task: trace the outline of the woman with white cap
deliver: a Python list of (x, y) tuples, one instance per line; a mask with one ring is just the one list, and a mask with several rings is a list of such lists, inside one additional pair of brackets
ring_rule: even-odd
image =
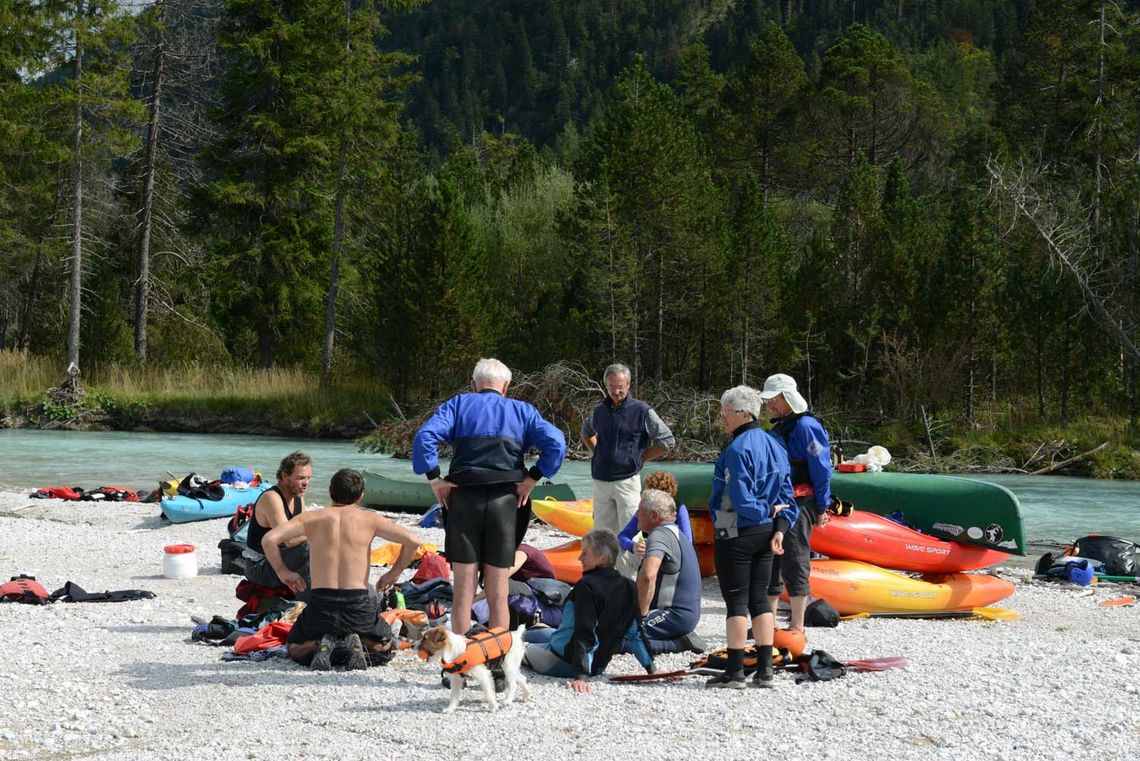
[(822, 525), (826, 518), (826, 510), (831, 500), (830, 487), (832, 469), (828, 434), (819, 420), (810, 412), (807, 401), (798, 391), (796, 382), (790, 375), (776, 374), (766, 379), (761, 395), (773, 416), (771, 434), (784, 445), (790, 465), (792, 485), (801, 516), (794, 528), (785, 538), (783, 554), (774, 558), (768, 593), (773, 610), (783, 586), (787, 586), (791, 611), (790, 628), (803, 631), (807, 597), (810, 592), (810, 540), (813, 525)]
[(733, 438), (717, 458), (708, 509), (714, 526), (716, 569), (722, 595), (726, 603), (727, 667), (724, 674), (710, 679), (705, 686), (724, 688), (742, 688), (746, 686), (743, 664), (745, 643), (750, 618), (759, 660), (753, 683), (761, 687), (773, 687), (772, 648), (774, 637), (774, 617), (767, 594), (773, 556), (782, 553), (783, 537), (796, 522), (798, 508), (793, 498), (787, 457), (782, 447), (760, 427), (757, 421), (763, 407), (759, 392), (747, 386), (739, 386), (725, 391), (721, 398), (720, 423)]

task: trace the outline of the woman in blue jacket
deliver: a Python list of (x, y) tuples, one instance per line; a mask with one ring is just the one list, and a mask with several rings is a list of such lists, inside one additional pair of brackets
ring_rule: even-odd
[(708, 680), (707, 687), (742, 688), (746, 686), (742, 661), (750, 618), (759, 659), (753, 683), (762, 687), (772, 687), (774, 678), (771, 659), (774, 636), (774, 616), (767, 597), (773, 555), (783, 554), (783, 538), (798, 517), (798, 507), (794, 499), (788, 459), (782, 446), (759, 426), (758, 419), (764, 406), (759, 391), (747, 386), (738, 386), (724, 392), (721, 398), (720, 423), (732, 438), (716, 461), (709, 507), (714, 529), (717, 576), (727, 609), (726, 630), (728, 650), (726, 673)]

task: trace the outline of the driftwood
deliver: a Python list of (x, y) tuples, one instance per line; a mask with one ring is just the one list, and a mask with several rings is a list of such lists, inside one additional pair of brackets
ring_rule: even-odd
[[(584, 367), (576, 363), (558, 362), (536, 373), (516, 373), (507, 395), (532, 403), (546, 419), (562, 430), (566, 438), (569, 459), (589, 459), (589, 453), (578, 437), (583, 420), (604, 397), (604, 390), (599, 379), (591, 377)], [(636, 388), (637, 395), (650, 403), (676, 435), (677, 443), (666, 459), (711, 462), (719, 453), (724, 437), (717, 424), (718, 400), (707, 394), (670, 385), (647, 382)], [(369, 452), (383, 452), (398, 457), (410, 457), (412, 439), (424, 421), (434, 412), (445, 397), (416, 405), (405, 412), (392, 400), (399, 416), (381, 422), (374, 433), (357, 441), (358, 449)], [(467, 389), (454, 389), (459, 393)]]
[(1106, 441), (1100, 445), (1091, 450), (1060, 462), (1052, 464), (1044, 468), (1032, 472), (1031, 475), (1042, 475), (1054, 472), (1074, 463), (1086, 458), (1107, 447), (1110, 443)]

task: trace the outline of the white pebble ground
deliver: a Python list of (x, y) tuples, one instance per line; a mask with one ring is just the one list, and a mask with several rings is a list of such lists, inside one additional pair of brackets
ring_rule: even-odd
[[(34, 574), (50, 592), (71, 579), (90, 592), (138, 587), (156, 592), (156, 599), (115, 604), (2, 605), (0, 614), (0, 758), (202, 759), (267, 758), (514, 759), (598, 758), (653, 759), (811, 758), (944, 759), (1140, 758), (1140, 607), (1101, 607), (1099, 601), (1137, 592), (1135, 588), (1104, 584), (1086, 588), (1032, 582), (1022, 569), (997, 569), (1019, 583), (1015, 596), (999, 604), (1022, 614), (1019, 621), (869, 619), (845, 622), (837, 629), (809, 629), (809, 644), (843, 660), (905, 655), (909, 668), (798, 686), (781, 674), (776, 690), (707, 691), (700, 676), (666, 684), (621, 685), (596, 679), (589, 694), (575, 694), (560, 680), (530, 675), (534, 698), (488, 714), (474, 689), (454, 716), (440, 716), (447, 698), (436, 671), (405, 650), (390, 665), (361, 672), (312, 672), (280, 658), (261, 663), (220, 661), (223, 649), (190, 642), (191, 616), (234, 615), (240, 603), (232, 596), (238, 577), (219, 574), (218, 540), (224, 536), (224, 520), (177, 525), (161, 522), (156, 505), (36, 501), (21, 494), (0, 493), (0, 575)], [(162, 578), (162, 547), (180, 541), (197, 545), (199, 576), (181, 581)], [(707, 579), (701, 632), (713, 646), (723, 645), (723, 605), (713, 579)], [(565, 540), (553, 531), (534, 527), (528, 539), (542, 548)], [(609, 671), (614, 674), (639, 671), (631, 656), (617, 656)], [(689, 654), (662, 657), (666, 669), (684, 668)], [(442, 531), (417, 529), (426, 541), (442, 543)], [(414, 527), (416, 516), (394, 515), (395, 520)]]

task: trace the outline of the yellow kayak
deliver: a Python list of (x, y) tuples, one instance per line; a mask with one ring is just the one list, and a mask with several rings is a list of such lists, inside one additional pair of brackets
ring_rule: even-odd
[[(565, 501), (553, 499), (532, 500), (532, 510), (537, 517), (552, 526), (570, 535), (580, 537), (591, 531), (593, 524), (592, 499)], [(707, 513), (690, 513), (690, 522), (695, 545), (713, 544), (712, 524)]]
[(1016, 585), (1008, 581), (984, 574), (950, 573), (914, 578), (856, 560), (811, 560), (810, 586), (812, 595), (827, 600), (843, 615), (862, 613), (906, 615), (915, 615), (961, 611), (988, 606), (1013, 594)]
[(579, 537), (583, 536), (591, 530), (593, 522), (592, 507), (592, 499), (581, 500), (563, 501), (552, 499), (536, 499), (532, 501), (532, 510), (535, 516), (552, 526), (568, 534)]
[[(396, 543), (388, 543), (372, 549), (370, 553), (370, 565), (391, 566), (399, 556), (401, 549), (401, 545)], [(427, 552), (438, 552), (439, 548), (437, 545), (430, 543), (421, 543), (419, 546), (415, 555), (416, 560), (422, 559), (423, 555)]]

